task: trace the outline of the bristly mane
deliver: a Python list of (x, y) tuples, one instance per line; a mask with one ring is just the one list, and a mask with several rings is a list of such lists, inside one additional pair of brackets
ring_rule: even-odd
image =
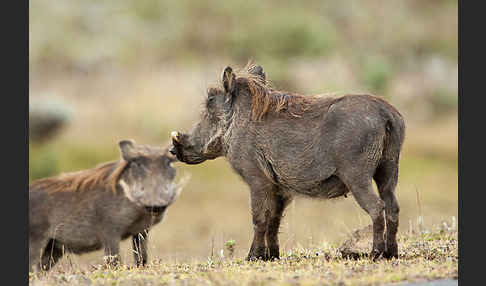
[(110, 189), (116, 194), (116, 186), (121, 175), (127, 166), (127, 162), (123, 160), (119, 161), (107, 162), (94, 168), (80, 171), (61, 174), (57, 176), (34, 181), (29, 187), (30, 190), (35, 189), (43, 189), (49, 193), (58, 192), (60, 191), (67, 192), (81, 191), (94, 188)]
[(243, 69), (235, 72), (237, 84), (240, 83), (247, 83), (249, 88), (250, 94), (252, 98), (252, 120), (260, 121), (268, 112), (273, 111), (277, 113), (285, 111), (289, 115), (295, 117), (300, 117), (308, 110), (310, 106), (315, 100), (315, 96), (305, 96), (294, 93), (288, 93), (283, 91), (279, 91), (272, 88), (271, 83), (257, 75), (249, 72), (255, 68), (255, 64), (250, 61)]

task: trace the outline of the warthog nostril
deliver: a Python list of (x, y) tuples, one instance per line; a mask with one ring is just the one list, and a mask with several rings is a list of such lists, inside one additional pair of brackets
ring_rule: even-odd
[(173, 155), (177, 155), (177, 154), (176, 150), (174, 146), (172, 146), (169, 150), (169, 152)]
[(160, 214), (166, 210), (167, 206), (145, 206), (146, 211), (150, 213), (156, 214)]

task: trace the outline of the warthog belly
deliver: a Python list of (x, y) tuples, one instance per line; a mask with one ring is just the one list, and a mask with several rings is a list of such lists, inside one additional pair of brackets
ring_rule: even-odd
[(77, 254), (82, 254), (94, 251), (101, 250), (102, 246), (101, 242), (98, 241), (92, 244), (88, 244), (84, 243), (80, 244), (78, 243), (74, 243), (71, 241), (66, 242), (68, 243), (55, 239), (51, 239), (47, 247), (46, 246), (46, 251), (50, 251), (52, 246), (52, 249), (58, 249), (63, 251), (72, 253)]
[(326, 179), (321, 182), (317, 187), (299, 192), (300, 193), (307, 196), (323, 198), (327, 199), (336, 198), (347, 194), (349, 191), (341, 180), (337, 176), (333, 175)]

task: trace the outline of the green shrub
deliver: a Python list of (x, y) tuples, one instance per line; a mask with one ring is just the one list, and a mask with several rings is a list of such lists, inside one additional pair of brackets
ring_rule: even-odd
[(55, 152), (55, 150), (48, 145), (39, 146), (31, 144), (29, 144), (29, 183), (34, 180), (42, 178), (51, 176), (59, 172), (59, 154)]
[(433, 94), (429, 98), (429, 102), (431, 103), (433, 112), (437, 115), (447, 114), (453, 111), (457, 111), (458, 105), (458, 96), (446, 90), (441, 88), (437, 88)]
[(362, 74), (363, 82), (370, 92), (376, 94), (385, 95), (386, 89), (392, 76), (392, 68), (390, 64), (386, 61), (385, 57), (374, 56), (366, 58), (363, 65)]
[(118, 148), (114, 145), (89, 144), (89, 145), (68, 143), (66, 142), (57, 141), (47, 144), (29, 144), (29, 182), (37, 179), (56, 175), (62, 172), (70, 172), (94, 167), (99, 164), (109, 161), (119, 160)]

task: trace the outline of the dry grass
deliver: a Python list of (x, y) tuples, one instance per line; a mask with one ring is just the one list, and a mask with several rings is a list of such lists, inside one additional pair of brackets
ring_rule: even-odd
[[(123, 265), (115, 268), (107, 268), (100, 265), (92, 266), (90, 270), (82, 270), (76, 267), (56, 267), (53, 271), (46, 274), (30, 274), (30, 285), (121, 285), (381, 285), (404, 281), (418, 281), (448, 278), (458, 279), (458, 253), (457, 232), (450, 226), (446, 225), (431, 232), (419, 233), (407, 233), (399, 235), (398, 241), (400, 249), (399, 259), (371, 261), (368, 257), (355, 260), (343, 258), (338, 248), (330, 244), (323, 242), (307, 247), (298, 247), (287, 250), (279, 261), (269, 262), (247, 262), (240, 258), (229, 258), (216, 254), (205, 259), (193, 259), (187, 262), (179, 262), (175, 259), (153, 260), (148, 266), (141, 268)], [(365, 246), (369, 245), (369, 236), (363, 240)]]

